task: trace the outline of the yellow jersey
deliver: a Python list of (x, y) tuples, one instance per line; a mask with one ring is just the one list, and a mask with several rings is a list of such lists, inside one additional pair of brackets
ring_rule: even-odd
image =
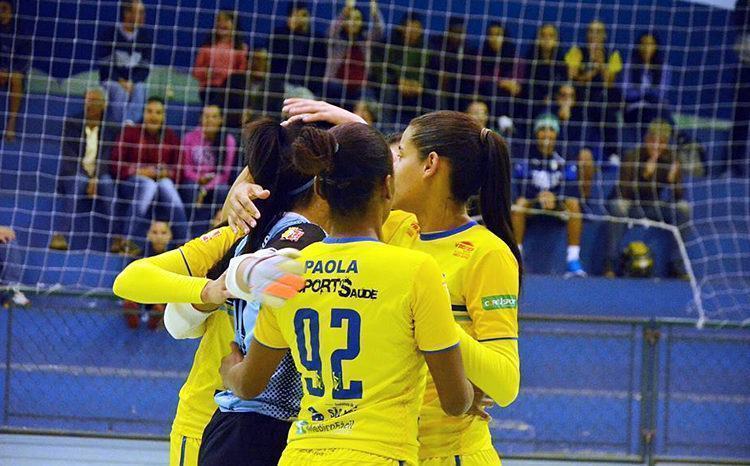
[[(114, 288), (117, 294), (141, 302), (152, 302), (199, 303), (201, 291), (207, 282), (206, 274), (225, 254), (241, 236), (235, 233), (228, 227), (213, 230), (189, 242), (177, 249), (155, 256), (142, 259), (131, 264), (117, 278)], [(211, 314), (203, 324), (203, 333), (189, 374), (179, 394), (179, 401), (171, 433), (201, 440), (204, 429), (217, 407), (214, 398), (215, 391), (224, 388), (218, 371), (222, 358), (229, 353), (229, 343), (235, 338), (231, 315), (225, 308)]]
[(302, 255), (306, 268), (304, 290), (277, 310), (262, 309), (255, 327), (255, 339), (261, 344), (274, 348), (289, 348), (302, 377), (303, 395), (299, 417), (290, 430), (287, 450), (314, 450), (336, 448), (355, 450), (413, 463), (418, 459), (417, 420), (424, 390), (426, 366), (421, 352), (445, 350), (458, 344), (458, 334), (451, 314), (448, 294), (436, 262), (426, 254), (384, 244), (371, 238), (329, 238), (303, 249)]
[[(518, 311), (519, 271), (517, 262), (509, 247), (485, 227), (472, 221), (453, 230), (435, 233), (422, 233), (414, 246), (415, 250), (427, 253), (437, 261), (445, 277), (449, 291), (454, 318), (470, 336), (481, 342), (505, 339), (518, 339), (517, 315)], [(470, 454), (492, 447), (488, 423), (475, 416), (467, 415), (456, 417), (448, 416), (442, 411), (434, 384), (429, 376), (419, 423), (420, 458), (427, 458)]]
[(382, 241), (390, 245), (402, 247), (411, 248), (419, 237), (420, 228), (416, 217), (414, 214), (399, 210), (392, 210), (382, 228)]

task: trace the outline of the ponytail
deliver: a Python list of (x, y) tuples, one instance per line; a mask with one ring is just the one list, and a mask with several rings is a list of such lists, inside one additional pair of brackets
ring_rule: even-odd
[(511, 162), (507, 143), (500, 135), (484, 127), (480, 134), (481, 145), (484, 152), (485, 165), (479, 194), (480, 200), (480, 212), (485, 226), (494, 234), (506, 243), (515, 257), (519, 267), (519, 289), (522, 282), (523, 272), (522, 257), (514, 236), (511, 220)]

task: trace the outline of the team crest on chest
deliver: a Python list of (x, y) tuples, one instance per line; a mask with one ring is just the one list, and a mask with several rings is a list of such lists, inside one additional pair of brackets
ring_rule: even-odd
[(475, 247), (472, 242), (468, 241), (460, 241), (455, 244), (455, 248), (453, 254), (454, 256), (466, 259), (470, 257), (472, 253), (475, 249)]
[(281, 239), (286, 241), (295, 242), (299, 241), (303, 237), (305, 233), (303, 229), (298, 227), (290, 227), (281, 235)]

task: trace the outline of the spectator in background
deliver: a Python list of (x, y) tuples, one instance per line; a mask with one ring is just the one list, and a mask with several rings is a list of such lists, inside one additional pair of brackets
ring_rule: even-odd
[(583, 222), (580, 216), (581, 210), (578, 189), (578, 171), (576, 163), (570, 163), (556, 150), (557, 138), (560, 129), (558, 119), (548, 113), (536, 119), (534, 127), (535, 142), (530, 148), (530, 152), (526, 161), (516, 164), (515, 173), (521, 184), (521, 192), (515, 203), (517, 209), (512, 211), (512, 223), (517, 242), (521, 245), (525, 235), (527, 214), (526, 209), (533, 208), (553, 212), (568, 214), (567, 225), (568, 242), (567, 255), (567, 276), (583, 277), (587, 275), (580, 262), (580, 244)]
[(0, 226), (0, 286), (9, 284), (15, 287), (10, 290), (0, 292), (0, 299), (2, 306), (7, 308), (11, 303), (18, 306), (29, 306), (30, 302), (23, 292), (17, 287), (20, 283), (21, 277), (21, 253), (15, 246), (16, 234), (9, 226)]
[[(150, 330), (157, 330), (163, 322), (165, 304), (141, 304), (126, 300), (123, 300), (123, 310), (126, 322), (129, 328), (134, 329), (138, 328), (141, 321), (146, 322), (147, 326)], [(146, 235), (146, 257), (154, 256), (166, 252), (173, 237), (172, 231), (168, 222), (160, 220), (153, 220)]]
[[(203, 108), (200, 126), (183, 136), (182, 145), (181, 167), (182, 172), (180, 190), (183, 200), (191, 205), (193, 211), (197, 208), (204, 205), (222, 205), (229, 189), (229, 182), (234, 168), (237, 148), (235, 137), (225, 131), (221, 111), (217, 105), (208, 105)], [(190, 224), (195, 223), (191, 215)]]
[(436, 74), (436, 86), (438, 94), (442, 109), (459, 111), (465, 107), (474, 92), (473, 85), (475, 81), (476, 67), (476, 52), (467, 42), (465, 22), (463, 18), (457, 17), (450, 17), (448, 21), (448, 30), (444, 35), (433, 37), (430, 41), (430, 48), (432, 52), (430, 70)]
[(248, 64), (248, 47), (242, 41), (237, 29), (235, 13), (223, 9), (217, 13), (213, 34), (209, 41), (201, 47), (196, 58), (193, 70), (193, 75), (198, 81), (200, 88), (200, 95), (204, 105), (217, 105), (223, 108), (226, 104), (226, 86), (230, 75), (246, 71)]
[(538, 29), (536, 40), (526, 55), (523, 74), (526, 83), (525, 88), (528, 104), (532, 110), (531, 115), (536, 115), (553, 100), (555, 90), (559, 84), (567, 81), (567, 68), (559, 46), (559, 32), (554, 24), (544, 24)]
[(488, 26), (484, 43), (479, 58), (479, 66), (476, 75), (479, 82), (478, 90), (480, 96), (490, 101), (490, 112), (494, 117), (515, 115), (512, 107), (513, 99), (519, 95), (522, 89), (518, 76), (518, 61), (516, 57), (516, 49), (511, 39), (507, 37), (505, 28), (501, 23), (493, 22)]
[(369, 69), (371, 61), (371, 46), (382, 38), (384, 30), (384, 21), (376, 0), (369, 0), (371, 23), (369, 29), (365, 30), (362, 11), (355, 7), (355, 0), (346, 0), (346, 5), (331, 25), (328, 35), (329, 39), (327, 64), (325, 76), (327, 80), (326, 89), (326, 99), (340, 102), (357, 100), (367, 94), (367, 87)]
[(366, 100), (359, 100), (354, 106), (352, 112), (356, 115), (361, 117), (368, 125), (373, 126), (377, 123), (377, 111), (376, 107), (377, 103), (372, 101)]
[(8, 106), (8, 115), (4, 130), (4, 137), (7, 142), (14, 142), (16, 135), (17, 118), (20, 108), (24, 90), (24, 77), (29, 68), (31, 48), (30, 43), (20, 31), (18, 20), (14, 10), (14, 4), (7, 0), (0, 0), (0, 87), (8, 87), (9, 91)]
[(490, 119), (489, 109), (486, 103), (479, 100), (475, 100), (470, 103), (467, 107), (465, 113), (469, 114), (482, 128), (491, 128), (489, 123)]
[(739, 65), (737, 72), (735, 89), (734, 120), (731, 133), (731, 140), (729, 164), (728, 169), (730, 173), (740, 177), (744, 177), (750, 174), (750, 153), (748, 149), (748, 145), (750, 130), (750, 2), (746, 0), (738, 0), (733, 14), (733, 18), (736, 28), (737, 43), (735, 48), (739, 59)]
[[(80, 201), (85, 198), (91, 199), (92, 203), (91, 209), (101, 215), (109, 226), (113, 216), (113, 205), (115, 201), (115, 187), (109, 172), (110, 158), (112, 147), (119, 131), (118, 127), (111, 123), (105, 121), (106, 103), (104, 92), (99, 89), (91, 89), (86, 92), (84, 99), (84, 111), (82, 115), (76, 115), (66, 119), (63, 133), (62, 158), (60, 166), (58, 186), (64, 198), (66, 208), (64, 214), (56, 216), (55, 229), (49, 247), (54, 250), (68, 250), (69, 246), (66, 235), (72, 232), (72, 220), (77, 215)], [(124, 240), (118, 236), (113, 236), (113, 243), (122, 245)], [(111, 226), (105, 229), (105, 234), (112, 233)], [(129, 243), (125, 250), (130, 250), (135, 246)]]
[(271, 72), (274, 79), (282, 79), (289, 84), (306, 88), (315, 94), (320, 95), (323, 85), (323, 77), (325, 70), (326, 45), (324, 40), (316, 35), (311, 23), (309, 3), (299, 0), (294, 0), (290, 3), (286, 23), (281, 27), (275, 30), (269, 42), (269, 53), (271, 57)]
[(431, 53), (426, 44), (422, 16), (409, 11), (404, 17), (400, 25), (395, 28), (391, 42), (385, 46), (385, 75), (384, 100), (388, 106), (388, 113), (390, 122), (399, 125), (407, 125), (414, 118), (436, 108), (436, 101), (434, 91), (435, 84), (429, 69)]
[(623, 67), (621, 55), (617, 50), (611, 50), (606, 47), (607, 33), (604, 23), (596, 19), (590, 23), (587, 29), (587, 43), (583, 48), (576, 46), (572, 47), (565, 56), (569, 78), (578, 84), (580, 93), (579, 99), (587, 110), (586, 120), (596, 123), (603, 137), (605, 148), (605, 155), (613, 165), (619, 164), (619, 136), (617, 116), (621, 101), (621, 94), (615, 83)]
[[(617, 186), (610, 201), (610, 214), (617, 217), (644, 218), (677, 226), (682, 232), (690, 217), (690, 205), (684, 200), (681, 182), (681, 164), (675, 153), (670, 147), (672, 128), (668, 122), (658, 119), (652, 121), (648, 128), (643, 144), (636, 149), (627, 153), (623, 161)], [(619, 254), (619, 244), (625, 233), (626, 224), (618, 222), (610, 222), (609, 229), (605, 275), (614, 278)], [(682, 278), (686, 276), (685, 267), (676, 242), (671, 251), (671, 269), (673, 275)], [(665, 200), (667, 193), (671, 190), (671, 199)]]
[(671, 73), (668, 65), (664, 63), (658, 40), (654, 33), (645, 33), (640, 36), (630, 62), (626, 64), (623, 75), (622, 91), (625, 103), (624, 119), (626, 123), (636, 124), (638, 129), (638, 137), (643, 138), (643, 129), (653, 120), (657, 118), (671, 121), (671, 113), (668, 107), (669, 103), (667, 97), (671, 80)]
[[(130, 238), (137, 234), (132, 229), (137, 219), (145, 219), (151, 207), (155, 207), (153, 216), (171, 218), (178, 240), (182, 241), (186, 240), (186, 216), (184, 206), (175, 184), (179, 179), (180, 142), (175, 132), (165, 126), (165, 112), (163, 99), (152, 97), (147, 100), (143, 124), (125, 128), (119, 137), (112, 152), (111, 174), (119, 183), (121, 200), (128, 201), (131, 221)], [(163, 205), (168, 209), (168, 215), (157, 211)], [(113, 244), (112, 248), (113, 252), (124, 246)]]
[(577, 99), (577, 90), (571, 83), (564, 83), (557, 89), (552, 107), (552, 113), (558, 120), (560, 127), (558, 138), (561, 143), (561, 149), (569, 163), (577, 159), (578, 163), (580, 186), (580, 194), (583, 199), (589, 198), (591, 194), (592, 182), (595, 170), (594, 153), (599, 151), (595, 132), (591, 131), (585, 119), (584, 113)]
[(262, 48), (252, 51), (250, 65), (246, 73), (233, 74), (230, 79), (230, 90), (225, 114), (226, 126), (234, 130), (239, 130), (245, 122), (265, 116), (279, 118), (285, 93), (284, 82), (279, 79), (272, 79), (269, 75), (270, 65), (268, 51)]
[(153, 37), (152, 32), (143, 25), (145, 17), (145, 8), (142, 0), (124, 0), (121, 6), (121, 22), (114, 26), (103, 29), (98, 41), (97, 58), (100, 64), (99, 72), (102, 84), (108, 93), (109, 111), (109, 120), (117, 124), (125, 124), (131, 126), (141, 118), (146, 97), (146, 82), (152, 57)]

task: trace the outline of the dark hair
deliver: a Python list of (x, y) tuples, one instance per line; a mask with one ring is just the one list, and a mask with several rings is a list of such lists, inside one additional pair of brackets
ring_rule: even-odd
[[(143, 4), (143, 0), (124, 0), (120, 2), (120, 13), (123, 17), (125, 13), (132, 8), (135, 3), (139, 3)], [(145, 8), (145, 3), (144, 6)]]
[[(495, 69), (499, 67), (500, 76), (508, 78), (511, 77), (515, 61), (515, 53), (516, 55), (515, 45), (509, 35), (509, 31), (502, 23), (496, 22), (492, 22), (487, 26), (485, 38), (480, 59), (481, 72), (483, 76), (496, 76)], [(489, 30), (494, 27), (500, 27), (503, 31), (503, 40), (500, 51), (496, 52), (492, 49), (489, 39)]]
[(519, 264), (519, 285), (523, 274), (522, 258), (513, 234), (511, 219), (511, 162), (507, 143), (500, 135), (486, 128), (481, 128), (471, 116), (460, 112), (450, 111), (437, 111), (415, 118), (409, 125), (413, 130), (412, 140), (422, 159), (432, 152), (451, 161), (450, 181), (452, 194), (456, 201), (466, 204), (472, 196), (479, 195), (481, 216), (486, 227), (508, 245)]
[(167, 105), (166, 104), (164, 99), (158, 96), (154, 95), (150, 96), (149, 96), (146, 102), (146, 104), (152, 103), (157, 102), (155, 103), (159, 103), (163, 106)]
[(287, 16), (291, 16), (294, 11), (303, 9), (308, 11), (309, 14), (310, 8), (309, 2), (302, 0), (293, 0), (289, 2), (288, 7)]
[[(652, 74), (652, 86), (657, 87), (660, 85), (662, 76), (663, 60), (660, 48), (661, 43), (660, 39), (656, 33), (649, 31), (641, 34), (638, 39), (633, 50), (631, 62), (632, 63), (630, 81), (635, 84), (641, 84), (645, 72), (650, 71)], [(656, 51), (649, 65), (645, 64), (639, 50), (640, 42), (647, 36), (652, 36), (656, 43)]]
[(318, 129), (314, 132), (305, 130), (300, 133), (294, 154), (295, 168), (310, 176), (317, 176), (317, 186), (322, 197), (328, 202), (333, 218), (350, 218), (358, 215), (365, 211), (375, 191), (385, 177), (393, 173), (393, 161), (388, 145), (381, 133), (369, 125), (358, 123), (348, 123), (331, 128), (323, 137)]
[(400, 143), (401, 140), (403, 135), (403, 131), (398, 131), (400, 132), (389, 133), (391, 134), (386, 135), (386, 141), (389, 146), (396, 143)]
[[(242, 138), (242, 146), (246, 165), (255, 182), (272, 192), (268, 199), (254, 201), (262, 216), (250, 235), (249, 250), (259, 249), (270, 227), (277, 221), (279, 216), (296, 205), (306, 205), (312, 199), (314, 192), (312, 188), (312, 175), (298, 169), (296, 162), (295, 152), (303, 150), (310, 154), (325, 151), (325, 147), (317, 146), (305, 147), (296, 141), (300, 136), (306, 135), (305, 144), (311, 139), (313, 134), (320, 138), (328, 136), (325, 131), (299, 123), (283, 127), (276, 121), (269, 118), (264, 118), (251, 123), (244, 128)], [(331, 138), (328, 142), (328, 151), (334, 151), (335, 141)]]
[(213, 31), (209, 34), (209, 38), (204, 42), (204, 46), (213, 45), (217, 42), (216, 23), (220, 15), (226, 16), (228, 18), (232, 21), (234, 28), (232, 35), (232, 41), (234, 49), (239, 50), (243, 50), (243, 43), (241, 39), (241, 31), (237, 20), (237, 16), (235, 12), (228, 10), (221, 10), (216, 14), (215, 23)]

